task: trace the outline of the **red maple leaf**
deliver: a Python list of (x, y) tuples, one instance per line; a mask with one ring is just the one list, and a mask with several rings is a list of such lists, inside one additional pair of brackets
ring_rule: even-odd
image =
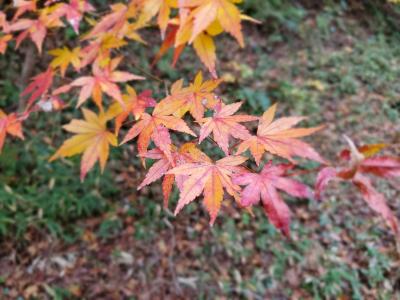
[(351, 148), (341, 153), (341, 157), (348, 161), (346, 166), (336, 168), (332, 167), (325, 167), (318, 174), (315, 186), (316, 194), (317, 198), (320, 198), (323, 191), (331, 180), (349, 181), (356, 186), (371, 209), (380, 214), (391, 228), (396, 235), (399, 235), (398, 221), (386, 203), (385, 197), (374, 188), (370, 180), (371, 179), (365, 175), (369, 174), (388, 179), (400, 176), (400, 158), (396, 157), (382, 156), (374, 157), (372, 156), (382, 148), (382, 144), (368, 145), (357, 148), (349, 138), (345, 137)]
[(264, 166), (260, 174), (256, 173), (247, 172), (236, 176), (233, 181), (236, 184), (246, 186), (241, 193), (241, 204), (245, 207), (257, 204), (261, 201), (265, 212), (272, 224), (280, 230), (287, 236), (289, 236), (290, 230), (290, 210), (279, 194), (277, 190), (281, 190), (294, 197), (305, 198), (313, 198), (313, 192), (309, 187), (295, 180), (289, 178), (285, 176), (287, 171), (292, 166), (283, 164), (275, 165), (270, 162)]
[(35, 101), (36, 100), (41, 98), (46, 95), (53, 82), (54, 73), (52, 69), (50, 67), (48, 70), (35, 76), (31, 79), (31, 82), (21, 94), (22, 98), (23, 97), (30, 94), (31, 95), (29, 99), (28, 100), (27, 107), (29, 108)]
[(156, 101), (152, 97), (152, 90), (146, 90), (138, 95), (132, 87), (128, 85), (127, 88), (127, 94), (122, 96), (124, 103), (124, 107), (118, 102), (115, 103), (109, 108), (108, 113), (110, 118), (115, 118), (115, 130), (117, 135), (123, 123), (131, 114), (134, 116), (135, 120), (139, 120), (147, 108), (156, 106)]

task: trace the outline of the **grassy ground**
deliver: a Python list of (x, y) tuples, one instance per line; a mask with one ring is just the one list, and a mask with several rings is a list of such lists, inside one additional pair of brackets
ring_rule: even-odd
[[(114, 149), (111, 162), (102, 177), (96, 169), (82, 185), (78, 180), (79, 159), (47, 163), (48, 158), (65, 136), (58, 128), (72, 116), (67, 114), (58, 116), (38, 115), (33, 118), (25, 142), (15, 141), (7, 144), (0, 158), (0, 234), (2, 238), (0, 252), (0, 299), (157, 299), (162, 298), (181, 299), (400, 299), (400, 260), (391, 234), (380, 218), (370, 211), (350, 186), (333, 184), (322, 202), (287, 199), (293, 212), (292, 239), (287, 241), (274, 229), (258, 209), (254, 218), (236, 208), (227, 200), (214, 226), (210, 228), (201, 205), (193, 203), (176, 218), (168, 211), (163, 211), (160, 191), (157, 185), (137, 193), (136, 188), (144, 175), (130, 148)], [(327, 129), (309, 141), (328, 158), (334, 159), (336, 153), (343, 145), (342, 134), (346, 133), (358, 143), (385, 142), (393, 145), (389, 151), (400, 155), (400, 82), (400, 35), (396, 18), (367, 1), (361, 5), (331, 4), (327, 1), (317, 6), (295, 5), (285, 1), (248, 1), (244, 7), (248, 13), (264, 21), (263, 25), (246, 25), (247, 47), (241, 51), (229, 37), (218, 41), (220, 74), (226, 81), (219, 91), (228, 100), (245, 99), (245, 109), (258, 115), (273, 102), (280, 102), (279, 114), (309, 115), (308, 125), (327, 123)], [(137, 53), (130, 65), (135, 74), (146, 70), (170, 83), (182, 76), (192, 79), (200, 65), (190, 51), (185, 51), (177, 70), (170, 69), (167, 58), (151, 71), (147, 64), (149, 49), (130, 48), (129, 53)], [(377, 182), (380, 191), (386, 195), (392, 209), (400, 215), (399, 192), (382, 182)], [(1, 106), (7, 105), (18, 93), (12, 80), (2, 80)], [(149, 81), (138, 89), (150, 87), (161, 96), (165, 88), (164, 83)], [(1, 67), (9, 67), (18, 60), (17, 56), (0, 62)], [(314, 181), (311, 177), (306, 179), (311, 186)]]

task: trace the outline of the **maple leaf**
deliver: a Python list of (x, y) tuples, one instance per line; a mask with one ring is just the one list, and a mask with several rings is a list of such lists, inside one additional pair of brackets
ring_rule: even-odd
[[(169, 26), (171, 28), (168, 32), (153, 62), (153, 65), (167, 52), (169, 48), (175, 46), (172, 65), (174, 66), (178, 60), (180, 55), (189, 41), (191, 32), (193, 25), (193, 18), (188, 17), (183, 20), (175, 18)], [(214, 78), (217, 78), (216, 67), (216, 54), (215, 45), (212, 37), (215, 31), (209, 31), (200, 34), (194, 41), (193, 46), (197, 54)]]
[(77, 35), (79, 32), (79, 26), (85, 12), (91, 12), (95, 11), (94, 7), (86, 0), (70, 0), (70, 4), (65, 4), (63, 3), (60, 8), (63, 12), (63, 13)]
[(72, 65), (75, 69), (75, 70), (79, 71), (80, 67), (80, 49), (81, 48), (77, 47), (71, 50), (67, 47), (63, 47), (63, 48), (54, 49), (48, 52), (50, 55), (55, 56), (55, 57), (50, 64), (51, 67), (55, 69), (59, 67), (61, 72), (62, 77), (64, 77), (67, 68), (69, 64), (73, 64)]
[(162, 149), (171, 161), (170, 136), (168, 130), (169, 129), (189, 134), (193, 136), (196, 136), (183, 120), (177, 117), (172, 115), (175, 111), (179, 109), (180, 105), (180, 101), (169, 101), (167, 102), (161, 102), (156, 105), (152, 115), (145, 113), (142, 114), (141, 118), (128, 132), (121, 144), (123, 144), (137, 137), (138, 135), (138, 142), (137, 144), (139, 155), (142, 156), (146, 153), (151, 140), (153, 140), (158, 147)]
[(118, 49), (128, 44), (123, 38), (119, 38), (115, 36), (110, 33), (107, 34), (104, 34), (95, 40), (90, 42), (88, 45), (81, 50), (81, 68), (87, 66), (95, 61), (99, 62), (105, 60), (105, 61), (109, 60), (110, 54), (111, 49)]
[(18, 48), (21, 42), (29, 36), (36, 46), (40, 54), (41, 53), (42, 45), (46, 35), (47, 31), (45, 24), (40, 20), (20, 19), (14, 23), (9, 26), (9, 30), (12, 32), (17, 31), (24, 31), (18, 35), (16, 39), (17, 47)]
[(144, 77), (125, 72), (115, 70), (122, 58), (114, 58), (105, 68), (101, 68), (96, 62), (93, 66), (92, 70), (93, 76), (84, 76), (78, 78), (71, 83), (63, 86), (54, 91), (53, 94), (56, 95), (67, 92), (74, 87), (81, 87), (81, 89), (77, 105), (79, 107), (91, 96), (98, 107), (102, 110), (102, 94), (103, 92), (115, 100), (124, 105), (121, 92), (117, 84), (116, 83), (134, 80), (143, 80)]
[(203, 75), (201, 71), (196, 74), (193, 84), (192, 82), (188, 88), (182, 89), (178, 84), (171, 92), (171, 97), (182, 101), (182, 106), (176, 114), (177, 116), (182, 117), (188, 112), (192, 115), (195, 120), (200, 121), (204, 117), (204, 113), (206, 108), (210, 109), (214, 107), (217, 103), (218, 96), (212, 92), (218, 87), (222, 80), (211, 80), (203, 81)]
[(8, 44), (9, 41), (12, 40), (12, 35), (8, 34), (6, 35), (4, 35), (0, 37), (0, 52), (1, 54), (5, 54)]
[(280, 230), (288, 237), (290, 233), (290, 210), (279, 194), (277, 190), (281, 190), (294, 197), (305, 198), (313, 198), (313, 194), (310, 188), (303, 184), (295, 180), (285, 177), (286, 171), (292, 166), (284, 165), (285, 164), (274, 165), (270, 162), (264, 166), (260, 174), (248, 172), (235, 176), (233, 180), (234, 183), (239, 185), (246, 186), (241, 193), (241, 204), (245, 207), (258, 204), (261, 200), (266, 214), (273, 225)]
[(126, 5), (119, 3), (111, 5), (112, 12), (102, 17), (100, 21), (97, 22), (95, 26), (82, 40), (87, 40), (92, 38), (96, 38), (102, 35), (107, 34), (112, 34), (116, 36), (119, 36), (122, 29), (127, 26), (127, 22), (128, 18), (136, 16), (137, 12), (135, 1), (132, 1), (130, 4)]
[(203, 81), (203, 77), (202, 72), (198, 72), (193, 83), (192, 83), (187, 87), (183, 87), (183, 80), (179, 80), (174, 83), (171, 88), (170, 95), (160, 101), (161, 104), (171, 102), (180, 103), (178, 110), (173, 114), (176, 116), (181, 118), (188, 112), (192, 115), (194, 119), (200, 122), (203, 117), (206, 108), (211, 109), (217, 104), (218, 97), (213, 92), (221, 82), (221, 80), (213, 80)]
[(398, 222), (395, 216), (387, 205), (385, 198), (382, 194), (375, 190), (369, 178), (364, 175), (369, 174), (388, 179), (396, 177), (400, 177), (400, 158), (395, 157), (383, 156), (373, 157), (373, 155), (383, 148), (382, 144), (367, 145), (362, 147), (357, 148), (349, 138), (345, 137), (351, 149), (345, 151), (350, 155), (348, 156), (341, 153), (340, 157), (348, 162), (347, 166), (340, 167), (336, 168), (332, 167), (324, 167), (318, 174), (315, 186), (316, 194), (317, 198), (321, 198), (322, 192), (331, 180), (349, 181), (356, 186), (369, 206), (376, 212), (380, 214), (391, 228), (396, 235), (399, 235)]
[(229, 0), (205, 0), (201, 1), (201, 5), (193, 10), (191, 14), (194, 20), (193, 24), (193, 28), (189, 42), (191, 43), (214, 22), (218, 21), (222, 28), (236, 38), (236, 39), (242, 48), (244, 45), (244, 41), (243, 36), (241, 30), (241, 16), (240, 12), (236, 6)]
[(22, 98), (30, 94), (31, 95), (29, 99), (28, 100), (27, 106), (28, 108), (32, 105), (34, 101), (45, 96), (51, 86), (53, 81), (54, 74), (53, 69), (49, 68), (46, 71), (35, 76), (31, 79), (31, 82), (21, 94)]
[(285, 117), (273, 121), (275, 114), (277, 105), (273, 104), (263, 115), (260, 119), (257, 131), (257, 135), (251, 137), (240, 144), (237, 151), (238, 155), (249, 149), (255, 160), (258, 166), (264, 152), (268, 152), (272, 154), (280, 156), (294, 163), (293, 156), (296, 156), (310, 159), (321, 163), (325, 163), (324, 159), (308, 144), (297, 139), (297, 138), (307, 136), (317, 131), (321, 130), (324, 126), (309, 128), (291, 128), (306, 118), (302, 117)]
[(83, 40), (94, 39), (94, 43), (100, 45), (102, 50), (106, 47), (110, 49), (113, 48), (118, 48), (126, 43), (123, 38), (126, 38), (146, 44), (137, 31), (147, 25), (139, 21), (131, 22), (128, 20), (137, 16), (137, 1), (131, 1), (127, 6), (123, 4), (119, 3), (111, 6), (112, 11), (110, 14), (106, 15), (97, 22), (95, 20), (89, 19), (89, 23), (95, 27), (87, 34), (83, 36)]
[(148, 0), (143, 2), (142, 12), (139, 18), (141, 22), (147, 22), (151, 19), (158, 14), (157, 21), (159, 27), (162, 35), (162, 39), (164, 39), (167, 26), (169, 21), (169, 17), (171, 13), (171, 8), (178, 8), (178, 0)]
[[(203, 63), (208, 69), (214, 78), (217, 78), (216, 67), (216, 50), (214, 42), (212, 35), (215, 31), (208, 31), (199, 34), (194, 40), (193, 45), (196, 52), (200, 59)], [(179, 19), (175, 22), (179, 22), (179, 26), (177, 31), (173, 31), (174, 35), (175, 45), (174, 43), (175, 48), (180, 50), (179, 52), (174, 54), (174, 62), (178, 59), (179, 55), (186, 43), (189, 43), (190, 35), (192, 31), (193, 25), (193, 17), (189, 16), (188, 17)], [(160, 50), (167, 51), (164, 49), (160, 49)]]
[(20, 138), (22, 140), (24, 139), (21, 122), (22, 121), (18, 120), (17, 115), (14, 113), (8, 115), (6, 114), (0, 109), (0, 154), (4, 145), (5, 138), (7, 134)]
[(230, 195), (237, 199), (240, 191), (240, 187), (232, 182), (232, 175), (242, 169), (237, 167), (248, 159), (241, 156), (229, 156), (215, 162), (215, 163), (210, 160), (197, 163), (186, 163), (176, 167), (169, 171), (167, 174), (182, 175), (188, 176), (188, 178), (184, 181), (176, 209), (174, 214), (177, 215), (183, 207), (190, 203), (202, 193), (204, 197), (203, 203), (210, 216), (210, 225), (213, 225), (214, 222), (220, 209), (224, 194), (224, 190)]
[[(179, 7), (179, 16), (170, 20), (166, 29), (167, 35), (162, 44), (158, 53), (153, 62), (154, 65), (167, 51), (170, 47), (175, 47), (172, 65), (176, 63), (186, 44), (192, 44), (197, 54), (203, 63), (208, 69), (214, 78), (217, 78), (216, 67), (216, 52), (213, 37), (222, 33), (224, 29), (232, 34), (238, 39), (240, 44), (243, 45), (243, 37), (241, 31), (240, 19), (244, 19), (256, 22), (257, 21), (246, 16), (240, 14), (238, 10), (232, 2), (237, 3), (237, 1), (223, 0), (204, 0), (199, 1), (178, 1)], [(207, 20), (204, 26), (196, 27), (196, 22), (202, 23), (200, 15), (195, 14), (205, 7), (214, 8), (218, 6), (216, 10), (212, 11), (210, 15), (205, 14), (204, 17), (211, 17), (210, 22)], [(213, 17), (214, 14), (218, 14), (216, 18)], [(219, 16), (223, 19), (222, 24)], [(223, 9), (220, 12), (219, 8)]]
[(131, 113), (137, 121), (140, 119), (146, 108), (153, 107), (156, 105), (156, 101), (152, 98), (152, 94), (151, 90), (146, 90), (141, 93), (138, 96), (135, 89), (128, 85), (126, 89), (128, 93), (122, 96), (124, 102), (124, 106), (117, 102), (110, 106), (108, 113), (110, 119), (115, 118), (115, 131), (117, 135), (123, 123), (128, 117)]
[[(356, 147), (352, 141), (346, 136), (345, 137), (346, 141), (350, 144), (351, 149), (346, 149), (342, 150), (339, 154), (340, 159), (342, 159), (348, 161), (352, 159), (352, 155), (358, 155), (361, 160), (371, 157), (376, 154), (380, 152), (380, 151), (388, 146), (389, 145), (381, 143), (375, 144), (369, 144), (358, 147)], [(356, 154), (359, 152), (361, 154)]]
[[(165, 55), (170, 48), (174, 46), (176, 35), (179, 28), (179, 26), (173, 25), (168, 25), (166, 31), (166, 35), (162, 43), (158, 52), (154, 58), (151, 65), (152, 67), (161, 59), (163, 55)], [(180, 54), (181, 53), (176, 50), (180, 48), (176, 48), (174, 52), (172, 66), (176, 66), (175, 65), (179, 58)], [(183, 47), (180, 47), (182, 51), (184, 46), (183, 44)]]
[(162, 187), (164, 199), (164, 207), (167, 208), (169, 199), (173, 184), (176, 180), (179, 189), (183, 189), (183, 182), (187, 179), (187, 175), (178, 175), (175, 179), (175, 175), (166, 173), (175, 166), (184, 164), (185, 163), (191, 163), (205, 161), (210, 161), (209, 158), (192, 143), (186, 143), (178, 149), (173, 146), (171, 150), (173, 161), (168, 158), (163, 151), (157, 148), (148, 151), (143, 157), (157, 160), (149, 169), (145, 178), (139, 186), (138, 189), (139, 190), (164, 176), (162, 183)]
[(103, 114), (97, 115), (93, 112), (86, 109), (82, 109), (85, 120), (73, 120), (68, 124), (63, 126), (64, 129), (68, 131), (77, 134), (64, 142), (54, 155), (49, 159), (52, 161), (61, 157), (70, 157), (78, 154), (83, 153), (81, 161), (81, 173), (80, 178), (83, 181), (88, 171), (92, 169), (96, 162), (99, 161), (102, 173), (104, 169), (109, 155), (109, 145), (117, 146), (117, 139), (114, 133), (107, 130), (106, 125), (107, 120)]
[(216, 71), (216, 48), (212, 37), (206, 34), (202, 33), (203, 34), (198, 35), (194, 41), (193, 46), (196, 52), (200, 59), (203, 63), (208, 69), (214, 78), (218, 78)]
[(144, 180), (142, 182), (138, 187), (138, 191), (139, 190), (146, 186), (163, 177), (164, 177), (162, 184), (163, 190), (164, 203), (164, 207), (168, 207), (168, 202), (172, 188), (172, 185), (174, 181), (174, 175), (170, 175), (164, 176), (166, 172), (172, 168), (172, 163), (164, 153), (164, 152), (159, 149), (152, 149), (147, 152), (144, 157), (153, 159), (157, 160), (149, 169)]
[(34, 42), (40, 54), (42, 50), (42, 45), (47, 33), (48, 28), (60, 27), (64, 26), (60, 19), (61, 15), (56, 6), (52, 7), (48, 7), (40, 10), (40, 14), (38, 19), (33, 20), (29, 19), (20, 19), (16, 21), (8, 27), (9, 32), (19, 31), (23, 31), (16, 37), (16, 46), (19, 47), (20, 43), (28, 37)]
[(218, 145), (224, 152), (227, 155), (229, 155), (229, 137), (232, 136), (235, 138), (243, 140), (249, 139), (251, 136), (247, 129), (242, 125), (238, 123), (243, 122), (247, 122), (257, 120), (258, 117), (247, 115), (232, 115), (238, 111), (242, 104), (242, 102), (238, 102), (230, 105), (217, 104), (213, 117), (204, 118), (201, 120), (202, 124), (200, 132), (199, 143), (201, 143), (212, 131), (214, 139)]
[(359, 166), (359, 170), (364, 173), (368, 173), (380, 177), (385, 178), (400, 177), (400, 158), (396, 157), (384, 156), (374, 157), (364, 159)]
[(37, 10), (37, 8), (36, 4), (37, 0), (14, 0), (13, 2), (13, 6), (17, 8), (13, 18), (13, 21), (17, 20), (20, 16), (27, 12), (31, 11), (33, 12)]

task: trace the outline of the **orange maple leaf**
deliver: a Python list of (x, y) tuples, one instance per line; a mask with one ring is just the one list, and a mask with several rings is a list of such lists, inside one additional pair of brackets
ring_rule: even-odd
[[(187, 88), (182, 90), (182, 93), (180, 98), (182, 102), (182, 106), (176, 114), (181, 117), (188, 112), (192, 115), (194, 119), (198, 121), (204, 117), (204, 113), (206, 108), (210, 109), (214, 107), (217, 103), (218, 99), (217, 95), (213, 92), (219, 85), (223, 81), (219, 79), (203, 81), (203, 75), (201, 71), (196, 74), (193, 84), (192, 82)], [(174, 97), (174, 93), (171, 92), (171, 96)], [(177, 96), (179, 99), (179, 92), (177, 92)]]
[(168, 129), (174, 130), (196, 136), (193, 132), (187, 125), (184, 120), (172, 115), (181, 105), (179, 101), (170, 101), (166, 102), (161, 102), (157, 104), (152, 114), (143, 113), (141, 119), (129, 130), (122, 143), (123, 144), (139, 136), (137, 144), (139, 155), (143, 157), (146, 153), (151, 140), (166, 154), (168, 158), (172, 161), (171, 150), (171, 141)]
[(12, 113), (8, 115), (6, 114), (0, 109), (0, 154), (4, 145), (6, 135), (9, 134), (9, 135), (17, 137), (23, 140), (24, 139), (21, 122), (17, 117), (15, 113)]
[(178, 8), (178, 0), (148, 0), (142, 2), (143, 4), (142, 10), (141, 14), (139, 18), (139, 22), (145, 22), (145, 23), (149, 21), (158, 14), (157, 18), (157, 22), (161, 32), (162, 38), (164, 39), (171, 12), (171, 8)]
[(238, 123), (243, 122), (247, 122), (257, 120), (258, 117), (247, 115), (233, 115), (239, 109), (243, 102), (239, 102), (234, 104), (224, 105), (221, 103), (216, 106), (214, 115), (215, 116), (201, 119), (202, 126), (200, 131), (199, 144), (208, 136), (212, 133), (215, 140), (219, 147), (223, 150), (226, 155), (229, 155), (229, 137), (232, 136), (238, 139), (245, 140), (250, 138), (251, 136), (248, 130), (242, 125)]
[(268, 152), (280, 156), (294, 163), (293, 156), (296, 156), (311, 159), (321, 163), (325, 163), (325, 161), (311, 146), (304, 142), (297, 139), (297, 138), (307, 136), (317, 131), (321, 130), (324, 126), (309, 128), (291, 128), (306, 118), (302, 117), (287, 117), (278, 119), (273, 121), (275, 114), (277, 105), (275, 104), (266, 111), (260, 119), (256, 137), (252, 136), (241, 143), (238, 148), (237, 154), (241, 154), (249, 148), (258, 166), (262, 156), (265, 152)]
[(186, 163), (176, 167), (166, 174), (183, 175), (190, 176), (184, 181), (183, 185), (175, 212), (176, 216), (183, 207), (191, 202), (203, 192), (204, 198), (203, 202), (210, 216), (210, 224), (212, 225), (214, 222), (220, 209), (224, 193), (224, 189), (230, 195), (238, 199), (240, 190), (240, 187), (232, 182), (232, 175), (242, 169), (238, 166), (247, 160), (247, 158), (240, 156), (229, 156), (215, 162), (215, 163), (209, 160), (198, 163)]
[(236, 38), (236, 39), (242, 48), (244, 45), (244, 41), (241, 29), (241, 15), (239, 10), (233, 2), (237, 2), (238, 1), (224, 0), (204, 0), (199, 7), (195, 8), (191, 13), (192, 18), (194, 19), (193, 28), (189, 42), (190, 43), (194, 42), (196, 38), (208, 28), (212, 23), (217, 21), (222, 28)]
[(163, 177), (162, 188), (164, 199), (164, 207), (168, 207), (168, 202), (173, 184), (176, 180), (179, 189), (183, 189), (183, 182), (187, 179), (187, 175), (180, 175), (176, 176), (172, 174), (165, 174), (175, 166), (181, 165), (185, 163), (192, 163), (196, 162), (209, 161), (209, 159), (203, 152), (198, 149), (194, 143), (186, 143), (178, 149), (174, 146), (171, 148), (171, 152), (173, 160), (172, 163), (163, 151), (157, 148), (148, 151), (143, 157), (157, 160), (149, 169), (145, 178), (139, 186), (138, 189), (139, 190), (146, 186)]

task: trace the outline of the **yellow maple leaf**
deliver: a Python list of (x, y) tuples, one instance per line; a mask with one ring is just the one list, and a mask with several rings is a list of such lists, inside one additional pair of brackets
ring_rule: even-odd
[(166, 98), (168, 98), (176, 100), (181, 101), (182, 104), (178, 110), (173, 114), (176, 116), (182, 118), (188, 111), (196, 120), (203, 119), (206, 108), (213, 108), (217, 102), (217, 98), (213, 91), (215, 90), (222, 81), (223, 80), (209, 80), (203, 81), (203, 76), (201, 70), (196, 76), (194, 82), (190, 83), (189, 87), (182, 87), (182, 80), (178, 81), (172, 86), (170, 96)]
[[(201, 2), (201, 5), (192, 11), (191, 15), (194, 20), (191, 36), (189, 43), (191, 43), (212, 24), (217, 21), (222, 28), (236, 38), (236, 39), (242, 48), (244, 46), (244, 42), (241, 25), (241, 15), (239, 9), (233, 4), (241, 1), (219, 0), (206, 0)], [(219, 27), (219, 26), (214, 24), (214, 26)]]
[(66, 130), (77, 134), (64, 142), (63, 144), (49, 160), (52, 161), (61, 157), (70, 157), (78, 154), (83, 153), (81, 161), (81, 180), (83, 181), (88, 171), (92, 169), (96, 162), (99, 161), (102, 172), (105, 167), (109, 154), (109, 145), (117, 146), (117, 139), (114, 133), (107, 130), (106, 125), (107, 119), (103, 114), (97, 115), (93, 112), (83, 108), (84, 120), (78, 120), (74, 119), (68, 124), (62, 127)]
[(170, 17), (171, 12), (171, 8), (178, 8), (178, 0), (148, 0), (143, 2), (142, 12), (139, 19), (139, 23), (146, 23), (156, 15), (158, 14), (157, 21), (159, 27), (161, 31), (162, 37), (164, 37)]
[(196, 52), (200, 59), (203, 63), (208, 69), (215, 79), (218, 77), (215, 69), (216, 67), (216, 50), (214, 42), (212, 37), (206, 34), (203, 33), (198, 35), (194, 41), (193, 46)]
[(71, 50), (66, 47), (62, 47), (64, 48), (59, 48), (49, 51), (50, 56), (51, 55), (55, 57), (54, 58), (51, 63), (50, 65), (53, 69), (60, 68), (61, 75), (64, 77), (66, 70), (70, 63), (77, 70), (79, 70), (80, 66), (80, 50), (82, 50), (78, 47)]

